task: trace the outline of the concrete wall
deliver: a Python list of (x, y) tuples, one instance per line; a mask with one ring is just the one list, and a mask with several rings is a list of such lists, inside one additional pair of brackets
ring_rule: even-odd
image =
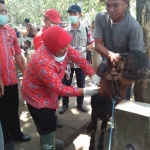
[(150, 104), (148, 104), (137, 102), (128, 101), (124, 100), (116, 106), (115, 110), (115, 114), (114, 133), (114, 150), (126, 150), (123, 148), (125, 148), (127, 144), (132, 144), (135, 148), (135, 150), (150, 150)]
[(101, 57), (99, 53), (95, 51), (95, 47), (93, 47), (92, 50), (91, 50), (93, 55), (92, 56), (92, 66), (95, 71), (97, 71), (97, 67), (98, 67), (101, 61)]

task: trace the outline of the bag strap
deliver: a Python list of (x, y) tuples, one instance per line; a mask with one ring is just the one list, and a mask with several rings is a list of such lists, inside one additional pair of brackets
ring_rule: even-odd
[(85, 28), (87, 36), (87, 44), (85, 45), (88, 45), (88, 28), (86, 26)]
[(113, 33), (112, 29), (113, 31), (111, 20), (109, 16), (108, 21), (108, 25), (109, 29), (107, 29), (111, 32), (110, 33), (109, 35), (111, 39), (110, 42), (112, 46), (113, 50), (113, 52), (115, 52), (113, 40)]

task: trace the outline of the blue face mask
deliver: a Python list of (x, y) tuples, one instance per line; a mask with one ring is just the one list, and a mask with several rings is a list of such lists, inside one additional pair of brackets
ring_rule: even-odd
[(69, 20), (71, 24), (76, 24), (78, 21), (78, 16), (69, 16)]
[(7, 15), (0, 15), (0, 25), (5, 25), (8, 21), (9, 19)]
[(63, 61), (65, 58), (67, 54), (67, 53), (66, 51), (65, 55), (64, 55), (60, 57), (56, 57), (54, 56), (56, 61), (59, 62)]

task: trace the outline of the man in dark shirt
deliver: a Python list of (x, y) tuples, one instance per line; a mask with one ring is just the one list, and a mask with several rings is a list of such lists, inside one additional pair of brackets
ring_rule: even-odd
[[(145, 47), (143, 39), (143, 32), (141, 27), (137, 21), (129, 14), (125, 11), (128, 6), (129, 1), (127, 0), (106, 0), (106, 8), (107, 12), (101, 12), (96, 15), (95, 22), (95, 30), (94, 34), (95, 42), (95, 47), (96, 51), (102, 55), (104, 57), (113, 65), (117, 63), (120, 58), (120, 54), (126, 53), (130, 51), (135, 50), (145, 51)], [(131, 85), (127, 92), (125, 98), (129, 100), (131, 91)]]

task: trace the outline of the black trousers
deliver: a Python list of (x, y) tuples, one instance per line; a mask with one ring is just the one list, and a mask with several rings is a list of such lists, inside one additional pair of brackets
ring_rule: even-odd
[(15, 85), (5, 86), (4, 89), (4, 94), (1, 98), (0, 96), (0, 119), (2, 127), (4, 138), (4, 142), (5, 144), (9, 142), (10, 142), (10, 137), (13, 136), (22, 136), (23, 132), (22, 134), (20, 127), (20, 122), (18, 113), (19, 105), (18, 85), (16, 83)]
[(33, 119), (36, 126), (37, 130), (39, 134), (39, 135), (43, 135), (48, 134), (54, 131), (56, 131), (56, 118), (55, 114), (56, 110), (54, 109), (46, 108), (38, 109), (28, 104), (27, 104), (29, 111)]
[(36, 35), (32, 35), (28, 34), (27, 38), (28, 37), (34, 38), (35, 36)]
[[(82, 69), (80, 68), (71, 68), (70, 80), (67, 80), (65, 76), (63, 82), (63, 84), (64, 84), (68, 86), (71, 86), (72, 81), (74, 72), (75, 72), (76, 76), (77, 83), (77, 87), (82, 88), (86, 87), (85, 86), (85, 75)], [(78, 96), (77, 99), (77, 105), (82, 105), (83, 103), (84, 96)], [(63, 100), (63, 105), (68, 105), (69, 101), (69, 97), (65, 97), (64, 95)]]

